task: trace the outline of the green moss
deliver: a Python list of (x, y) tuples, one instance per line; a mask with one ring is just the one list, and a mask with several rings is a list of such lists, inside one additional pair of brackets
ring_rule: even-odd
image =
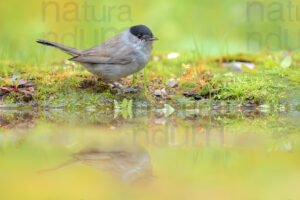
[(286, 98), (288, 87), (287, 81), (265, 75), (268, 73), (266, 72), (261, 72), (255, 75), (243, 74), (219, 74), (215, 76), (216, 82), (216, 87), (215, 85), (216, 93), (213, 97), (217, 100), (225, 100), (230, 101), (235, 100), (239, 102), (243, 102), (247, 100), (252, 101), (257, 104), (264, 102), (271, 103), (279, 103), (279, 101)]

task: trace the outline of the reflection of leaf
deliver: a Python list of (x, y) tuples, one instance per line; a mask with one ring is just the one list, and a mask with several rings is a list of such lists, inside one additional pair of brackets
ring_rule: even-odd
[(165, 117), (167, 117), (171, 115), (175, 110), (171, 105), (167, 104), (165, 104), (164, 107), (164, 111)]
[(289, 152), (293, 151), (293, 146), (291, 142), (289, 141), (277, 141), (273, 143), (273, 145), (272, 143), (268, 149), (269, 152), (283, 151), (287, 151)]
[(133, 102), (131, 99), (128, 104), (128, 108), (127, 109), (129, 117), (132, 118), (133, 117), (132, 110), (132, 106)]
[(114, 118), (117, 118), (119, 114), (120, 110), (119, 112), (119, 105), (117, 101), (115, 99), (114, 102)]
[(119, 109), (119, 105), (117, 101), (115, 99), (114, 101), (114, 109), (116, 109), (114, 110)]
[(119, 115), (119, 110), (114, 110), (114, 119), (116, 119)]
[(125, 119), (127, 119), (127, 110), (122, 109), (122, 117)]
[(114, 102), (114, 118), (117, 118), (121, 112), (123, 118), (127, 120), (128, 114), (131, 119), (133, 115), (132, 112), (132, 108), (133, 102), (132, 100), (128, 101), (129, 100), (125, 99), (122, 102), (121, 107), (119, 104), (115, 99)]
[(124, 119), (127, 119), (127, 111), (126, 107), (127, 109), (128, 100), (125, 98), (122, 103), (122, 115)]
[(133, 101), (131, 99), (128, 104), (128, 110), (132, 110)]
[(282, 60), (281, 65), (282, 68), (287, 68), (291, 66), (292, 62), (292, 57), (291, 56), (287, 56)]
[(288, 151), (292, 151), (293, 150), (293, 146), (292, 146), (291, 142), (287, 141), (285, 143), (284, 141), (281, 147), (282, 150)]
[(122, 110), (126, 110), (128, 101), (126, 98), (122, 101)]
[(258, 70), (254, 68), (255, 69), (251, 69), (246, 66), (247, 65), (242, 64), (242, 70), (248, 73), (252, 74), (256, 74), (258, 71)]
[(122, 110), (122, 117), (125, 119), (127, 119), (127, 111), (126, 110)]

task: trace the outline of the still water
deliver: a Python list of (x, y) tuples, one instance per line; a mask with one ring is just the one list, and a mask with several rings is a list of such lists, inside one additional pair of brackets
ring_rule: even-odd
[(136, 108), (131, 111), (89, 108), (83, 110), (67, 111), (62, 108), (40, 109), (28, 109), (0, 108), (0, 199), (231, 199), (300, 199), (299, 185), (300, 181), (300, 145), (299, 141), (300, 127), (299, 119), (300, 113), (297, 104), (286, 107), (274, 107), (268, 106), (254, 107), (250, 106), (246, 107), (228, 106), (202, 107), (195, 109), (172, 109), (167, 106), (160, 109), (148, 109)]

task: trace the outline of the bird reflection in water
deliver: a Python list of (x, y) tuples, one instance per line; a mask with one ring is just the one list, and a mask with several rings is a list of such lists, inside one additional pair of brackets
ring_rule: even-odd
[(71, 161), (54, 168), (40, 171), (40, 173), (52, 172), (66, 168), (76, 165), (87, 165), (98, 169), (104, 172), (109, 174), (114, 177), (129, 185), (142, 184), (146, 184), (151, 182), (154, 178), (152, 169), (151, 158), (148, 152), (143, 148), (139, 146), (131, 147), (119, 145), (107, 146), (94, 146), (87, 148), (83, 150), (78, 153), (71, 155), (75, 159)]

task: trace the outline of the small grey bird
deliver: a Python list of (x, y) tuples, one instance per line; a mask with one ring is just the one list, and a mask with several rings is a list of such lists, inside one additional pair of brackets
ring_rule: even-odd
[(53, 168), (39, 171), (40, 174), (46, 173), (53, 172), (77, 165), (87, 165), (95, 168), (108, 174), (116, 178), (129, 185), (140, 184), (145, 184), (149, 183), (154, 180), (153, 172), (150, 154), (142, 147), (133, 145), (129, 146), (120, 144), (116, 145), (116, 144), (107, 146), (99, 145), (94, 145), (91, 146), (84, 149), (78, 153), (71, 155), (74, 159), (70, 161)]
[(38, 43), (45, 45), (54, 47), (66, 52), (74, 57), (69, 60), (75, 61), (80, 63), (90, 72), (98, 76), (104, 81), (110, 82), (132, 74), (144, 68), (149, 61), (151, 56), (151, 52), (153, 47), (153, 41), (158, 40), (158, 38), (154, 37), (152, 32), (147, 26), (143, 25), (139, 25), (131, 27), (121, 34), (117, 35), (97, 46), (87, 50), (82, 50), (76, 49), (52, 42), (43, 40), (37, 40)]

